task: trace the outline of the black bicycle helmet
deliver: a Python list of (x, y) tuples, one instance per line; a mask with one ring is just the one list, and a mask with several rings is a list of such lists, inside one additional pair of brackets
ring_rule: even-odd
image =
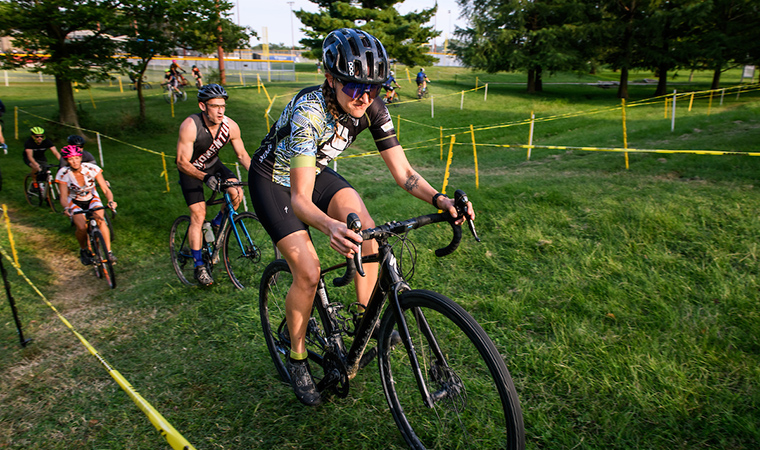
[(85, 143), (85, 141), (83, 137), (79, 135), (72, 135), (68, 136), (67, 141), (69, 145), (73, 145), (81, 147), (83, 147)]
[(223, 98), (227, 100), (229, 96), (227, 92), (223, 87), (218, 84), (209, 84), (202, 87), (198, 90), (197, 98), (199, 102), (206, 102), (211, 99), (218, 98)]
[(327, 72), (344, 82), (353, 82), (369, 84), (383, 84), (388, 78), (389, 67), (387, 54), (385, 48), (377, 38), (362, 30), (343, 28), (330, 32), (323, 42), (323, 61)]

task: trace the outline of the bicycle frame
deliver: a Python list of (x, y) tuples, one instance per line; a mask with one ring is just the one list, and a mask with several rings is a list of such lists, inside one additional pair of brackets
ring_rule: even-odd
[[(242, 250), (244, 247), (237, 229), (234, 225), (234, 218), (239, 214), (234, 208), (230, 195), (225, 188), (222, 199), (217, 199), (213, 196), (206, 202), (207, 206), (222, 204), (227, 208), (227, 213), (222, 215), (222, 221), (218, 227), (219, 231), (213, 243), (206, 243), (209, 253), (213, 261), (217, 262), (219, 253), (221, 250), (225, 235), (232, 230)], [(245, 184), (241, 182), (234, 183), (224, 183), (224, 187), (244, 186)], [(245, 229), (246, 237), (250, 238), (247, 229)]]
[[(399, 268), (397, 260), (387, 239), (383, 238), (379, 244), (378, 253), (362, 257), (362, 263), (380, 263), (379, 276), (361, 320), (355, 331), (354, 341), (349, 349), (345, 351), (334, 308), (330, 305), (324, 280), (326, 273), (345, 267), (350, 263), (342, 263), (323, 270), (316, 296), (320, 303), (315, 305), (325, 324), (330, 324), (330, 329), (324, 330), (329, 342), (328, 347), (337, 348), (345, 355), (346, 370), (349, 379), (353, 379), (360, 369), (361, 359), (370, 340), (373, 331), (387, 304), (392, 310), (399, 329), (401, 340), (409, 355), (423, 400), (428, 407), (432, 406), (435, 401), (428, 389), (411, 340), (411, 336), (399, 302), (399, 294), (410, 288)], [(436, 356), (441, 362), (446, 360), (424, 318), (421, 314), (418, 318), (423, 327), (422, 331), (433, 349)], [(325, 385), (335, 380), (324, 380)]]

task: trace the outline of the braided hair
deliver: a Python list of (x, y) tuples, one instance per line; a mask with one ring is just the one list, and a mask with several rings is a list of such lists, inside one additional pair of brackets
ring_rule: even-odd
[(333, 87), (330, 86), (326, 78), (321, 88), (322, 92), (328, 112), (334, 116), (337, 120), (341, 115), (341, 110), (337, 101), (337, 95)]

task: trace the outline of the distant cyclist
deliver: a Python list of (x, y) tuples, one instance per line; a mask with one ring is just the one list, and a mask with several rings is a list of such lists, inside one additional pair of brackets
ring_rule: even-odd
[[(176, 161), (179, 172), (180, 183), (186, 203), (190, 211), (189, 244), (195, 263), (195, 279), (205, 287), (213, 283), (212, 275), (208, 272), (202, 258), (202, 227), (206, 214), (206, 206), (203, 189), (204, 182), (211, 190), (216, 190), (221, 182), (226, 180), (238, 181), (233, 172), (223, 164), (219, 156), (220, 149), (230, 141), (239, 161), (247, 171), (252, 161), (245, 149), (238, 124), (225, 115), (228, 92), (219, 84), (208, 84), (199, 89), (197, 96), (201, 112), (187, 117), (180, 126)], [(237, 208), (243, 197), (243, 190), (238, 187), (231, 187), (227, 191), (231, 196), (234, 207)], [(223, 215), (219, 214), (211, 223), (218, 226)]]
[[(394, 99), (398, 102), (399, 98), (397, 91), (396, 93), (394, 88), (398, 88), (402, 87), (396, 82), (394, 71), (390, 71), (388, 80), (383, 84), (383, 87), (386, 92), (383, 100), (387, 103), (392, 103)], [(395, 84), (395, 87), (392, 85)]]
[(203, 86), (202, 75), (200, 71), (200, 69), (198, 69), (196, 65), (192, 65), (192, 74), (194, 77), (196, 81), (196, 87), (200, 88)]
[(425, 69), (420, 67), (420, 71), (416, 74), (416, 82), (418, 86), (417, 94), (418, 98), (422, 98), (423, 93), (426, 89), (427, 83), (432, 82), (428, 78), (425, 73)]
[(180, 67), (176, 61), (177, 60), (172, 60), (172, 64), (170, 66), (170, 71), (177, 81), (181, 86), (186, 86), (187, 82), (182, 74), (186, 71)]
[[(74, 145), (78, 147), (82, 152), (82, 163), (88, 163), (97, 164), (96, 160), (92, 154), (84, 149), (85, 140), (82, 136), (78, 135), (70, 135), (67, 139), (68, 145)], [(62, 156), (60, 160), (60, 166), (64, 167), (68, 165), (67, 159)]]
[(164, 77), (164, 81), (161, 85), (168, 86), (168, 89), (172, 90), (181, 96), (182, 94), (178, 87), (179, 85), (178, 79), (174, 73), (170, 69), (166, 69)]
[[(105, 180), (101, 168), (94, 164), (82, 162), (82, 152), (80, 148), (74, 145), (67, 145), (60, 151), (69, 164), (58, 171), (55, 181), (59, 184), (60, 192), (60, 202), (64, 209), (64, 213), (71, 218), (76, 228), (75, 234), (80, 247), (80, 259), (83, 265), (91, 264), (93, 256), (92, 252), (88, 249), (87, 236), (87, 224), (84, 215), (80, 214), (74, 215), (75, 211), (103, 206), (96, 187), (100, 188), (107, 200), (107, 206), (114, 211), (117, 206), (113, 194)], [(114, 263), (116, 259), (111, 251), (110, 232), (105, 220), (104, 210), (93, 213), (105, 241), (109, 260)]]
[(43, 165), (48, 165), (46, 154), (48, 150), (52, 153), (56, 161), (60, 159), (60, 155), (57, 149), (51, 140), (46, 138), (44, 129), (40, 127), (34, 127), (30, 129), (31, 134), (24, 144), (23, 160), (32, 170), (32, 174), (37, 174), (37, 181), (45, 181), (45, 174), (41, 170)]

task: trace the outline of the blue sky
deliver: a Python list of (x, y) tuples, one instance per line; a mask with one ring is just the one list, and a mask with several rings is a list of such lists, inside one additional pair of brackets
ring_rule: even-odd
[[(267, 27), (268, 43), (273, 44), (279, 44), (292, 45), (293, 40), (297, 43), (304, 35), (298, 30), (303, 26), (293, 14), (291, 28), (291, 6), (287, 0), (271, 0), (267, 1), (255, 0), (237, 0), (233, 12), (232, 20), (241, 25), (250, 27), (263, 37), (263, 28)], [(460, 10), (456, 0), (438, 0), (439, 7), (437, 15), (431, 25), (442, 32), (441, 38), (445, 37), (447, 33), (452, 33), (456, 26), (464, 26), (465, 22), (459, 18)], [(405, 13), (435, 6), (435, 0), (407, 0), (397, 6), (401, 13)], [(295, 12), (301, 9), (308, 11), (317, 12), (317, 5), (306, 0), (292, 0), (292, 8)], [(257, 45), (263, 41), (254, 41), (251, 45)]]

